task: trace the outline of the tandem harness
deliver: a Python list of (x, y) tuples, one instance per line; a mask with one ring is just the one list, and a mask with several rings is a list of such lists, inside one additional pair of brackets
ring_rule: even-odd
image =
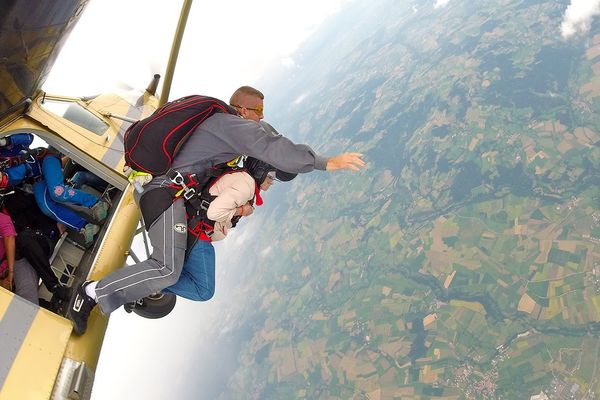
[(9, 181), (9, 175), (7, 171), (25, 164), (25, 170), (21, 172), (23, 175), (22, 179), (39, 179), (42, 175), (42, 167), (43, 159), (47, 156), (53, 156), (60, 157), (59, 153), (55, 151), (40, 147), (41, 148), (27, 149), (15, 155), (4, 155), (0, 156), (0, 189), (4, 189), (8, 187)]
[(0, 156), (0, 169), (2, 170), (17, 166), (25, 163), (29, 164), (33, 164), (42, 160), (48, 155), (53, 155), (57, 156), (60, 154), (57, 152), (51, 151), (46, 148), (40, 147), (41, 148), (29, 149), (19, 154), (8, 156)]
[[(207, 211), (210, 204), (217, 196), (211, 195), (209, 191), (212, 185), (224, 174), (240, 171), (244, 169), (226, 164), (222, 164), (209, 170), (202, 180), (195, 174), (182, 174), (178, 171), (169, 170), (166, 175), (171, 184), (144, 192), (140, 199), (140, 207), (147, 230), (154, 221), (178, 199), (183, 199), (185, 203), (188, 232), (188, 246), (191, 239), (194, 242), (204, 235), (209, 239), (213, 232), (215, 222), (207, 218)], [(232, 222), (234, 227), (240, 217), (233, 217)]]
[(212, 184), (216, 179), (212, 177), (201, 187), (197, 181), (195, 174), (183, 175), (177, 171), (168, 171), (167, 176), (178, 190), (175, 194), (174, 199), (183, 198), (186, 209), (186, 215), (188, 231), (188, 246), (191, 240), (193, 241), (198, 240), (204, 234), (207, 238), (211, 238), (214, 228), (214, 222), (208, 218), (207, 212), (211, 202), (217, 197), (210, 194), (209, 191)]

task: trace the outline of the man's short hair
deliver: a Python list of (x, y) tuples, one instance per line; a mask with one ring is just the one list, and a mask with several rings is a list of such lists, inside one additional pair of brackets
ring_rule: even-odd
[(264, 94), (258, 90), (250, 86), (242, 86), (236, 90), (232, 95), (230, 99), (230, 105), (239, 104), (244, 97), (257, 97), (264, 101)]

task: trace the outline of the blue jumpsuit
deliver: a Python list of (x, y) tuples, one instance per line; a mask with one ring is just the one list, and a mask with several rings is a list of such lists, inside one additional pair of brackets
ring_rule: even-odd
[[(21, 183), (24, 179), (31, 178), (37, 179), (33, 186), (34, 196), (39, 207), (45, 215), (75, 230), (80, 231), (89, 223), (74, 211), (61, 203), (67, 203), (89, 207), (94, 206), (99, 200), (96, 196), (74, 188), (65, 184), (60, 159), (55, 155), (47, 155), (41, 161), (32, 157), (24, 163), (2, 170), (8, 177), (8, 186), (15, 186)], [(10, 135), (11, 145), (7, 148), (0, 148), (0, 157), (8, 157), (20, 155), (27, 151), (33, 140), (33, 135), (24, 133)]]

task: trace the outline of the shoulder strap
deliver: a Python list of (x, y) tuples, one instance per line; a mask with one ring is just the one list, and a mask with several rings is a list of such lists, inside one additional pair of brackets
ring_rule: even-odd
[[(192, 225), (194, 227), (201, 222), (209, 226), (214, 226), (214, 222), (207, 217), (207, 211), (211, 203), (217, 196), (210, 194), (210, 189), (219, 179), (228, 174), (245, 170), (242, 168), (229, 166), (226, 164), (221, 164), (210, 169), (207, 174), (210, 178), (208, 180), (197, 193), (196, 195), (189, 199), (186, 199), (186, 208), (188, 215), (188, 228)], [(234, 223), (237, 223), (238, 218)]]
[(176, 100), (166, 104), (148, 117), (137, 122), (129, 127), (124, 134), (124, 153), (126, 165), (135, 170), (155, 175), (161, 175), (168, 171), (171, 166), (173, 160), (188, 138), (206, 119), (216, 113), (238, 114), (236, 109), (222, 101), (208, 96), (193, 95)]
[(40, 147), (41, 148), (28, 149), (23, 153), (12, 156), (0, 156), (0, 169), (5, 169), (17, 166), (26, 163), (34, 163), (41, 160), (48, 155), (57, 155), (59, 154), (51, 151), (46, 148)]

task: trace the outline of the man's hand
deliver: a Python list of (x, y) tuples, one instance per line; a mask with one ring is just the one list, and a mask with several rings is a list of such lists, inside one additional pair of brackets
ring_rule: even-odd
[(362, 158), (364, 156), (360, 153), (345, 153), (340, 155), (329, 158), (326, 165), (326, 170), (330, 171), (342, 169), (349, 169), (354, 171), (358, 171), (365, 167), (365, 163)]

